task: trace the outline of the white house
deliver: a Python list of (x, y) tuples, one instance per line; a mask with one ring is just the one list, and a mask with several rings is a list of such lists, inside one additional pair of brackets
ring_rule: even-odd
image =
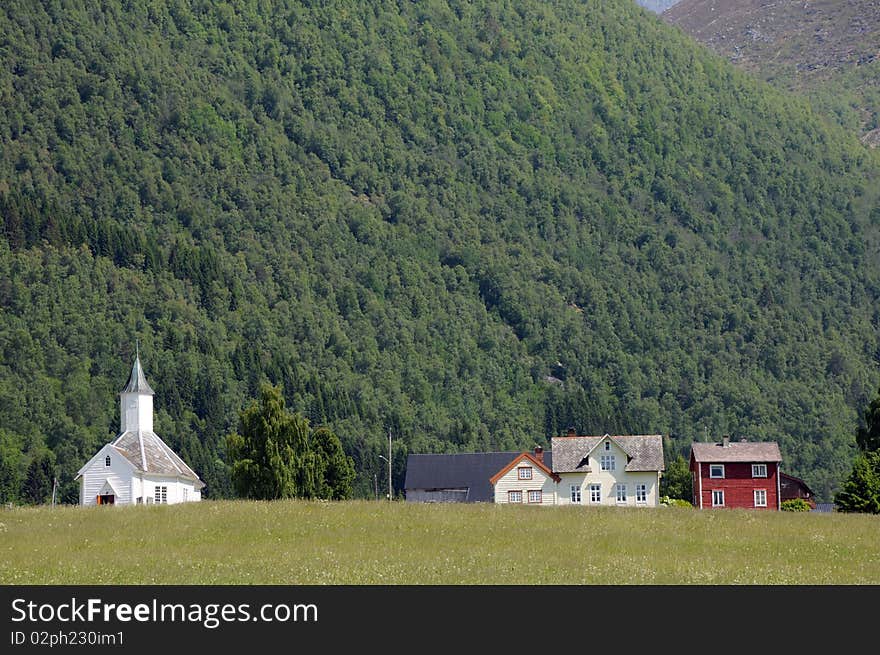
[(494, 492), (494, 503), (517, 503), (541, 505), (563, 505), (567, 504), (654, 507), (659, 504), (659, 485), (664, 466), (662, 435), (579, 436), (570, 430), (567, 436), (552, 437), (551, 453), (544, 454), (542, 448), (536, 448), (534, 454), (520, 453), (490, 479)]
[(657, 506), (659, 502), (659, 489), (661, 474), (665, 470), (661, 435), (627, 435), (579, 436), (570, 431), (568, 435), (552, 438), (553, 470), (560, 477), (558, 498), (559, 504), (573, 504), (627, 506)]
[(80, 505), (122, 504), (170, 504), (201, 500), (201, 490), (205, 485), (196, 474), (153, 430), (153, 391), (147, 382), (138, 356), (136, 356), (129, 381), (120, 394), (121, 427), (118, 436), (99, 450), (78, 472), (76, 478), (80, 480)]
[(494, 490), (494, 502), (500, 504), (557, 504), (557, 488), (561, 478), (545, 465), (542, 448), (536, 448), (534, 454), (524, 452), (517, 455), (503, 468), (494, 475), (490, 480)]

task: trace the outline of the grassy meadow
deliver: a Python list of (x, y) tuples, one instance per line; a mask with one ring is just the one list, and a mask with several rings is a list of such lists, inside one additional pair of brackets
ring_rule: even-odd
[(0, 584), (29, 584), (455, 584), (609, 584), (613, 585), (720, 584), (880, 584), (880, 516), (749, 511), (745, 510), (701, 511), (685, 508), (650, 509), (427, 504), (354, 501), (336, 503), (295, 501), (207, 501), (182, 505), (102, 508), (58, 507), (23, 507), (0, 510)]

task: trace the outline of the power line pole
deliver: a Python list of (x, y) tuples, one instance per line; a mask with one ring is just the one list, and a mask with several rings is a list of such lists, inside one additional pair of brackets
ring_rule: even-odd
[(389, 427), (388, 438), (389, 447), (388, 454), (388, 498), (390, 502), (393, 498), (392, 493), (392, 465), (391, 461), (392, 453), (392, 440), (391, 431)]
[(392, 452), (392, 442), (391, 431), (389, 427), (388, 438), (388, 458), (380, 454), (378, 458), (385, 460), (388, 465), (388, 496), (389, 503), (392, 499), (392, 464), (391, 460)]

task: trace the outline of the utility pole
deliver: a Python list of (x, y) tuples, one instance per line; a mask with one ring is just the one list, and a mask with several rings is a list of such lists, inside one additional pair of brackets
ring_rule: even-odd
[(392, 464), (391, 462), (392, 448), (391, 431), (389, 427), (388, 438), (388, 455), (387, 459), (384, 455), (379, 454), (379, 458), (385, 460), (388, 465), (388, 497), (389, 503), (392, 499)]
[(55, 505), (55, 502), (57, 486), (57, 477), (53, 477), (53, 481), (52, 500), (52, 506), (54, 509)]

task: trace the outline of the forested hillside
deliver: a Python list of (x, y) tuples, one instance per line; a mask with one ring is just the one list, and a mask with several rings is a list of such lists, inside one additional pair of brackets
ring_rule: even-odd
[(859, 413), (880, 382), (880, 212), (876, 154), (810, 111), (806, 104), (753, 80), (628, 0), (370, 2), (122, 1), (95, 3), (20, 0), (3, 3), (0, 15), (0, 494), (5, 501), (43, 501), (57, 470), (64, 501), (76, 500), (75, 471), (118, 430), (118, 393), (128, 378), (136, 341), (157, 405), (156, 430), (205, 479), (209, 498), (232, 493), (222, 443), (264, 379), (283, 386), (288, 407), (335, 431), (358, 467), (357, 493), (372, 496), (391, 429), (396, 489), (401, 487), (406, 453), (528, 448), (573, 425), (582, 433), (668, 433), (667, 454), (687, 453), (691, 441), (730, 435), (779, 441), (786, 471), (804, 478), (826, 500), (849, 469)]

